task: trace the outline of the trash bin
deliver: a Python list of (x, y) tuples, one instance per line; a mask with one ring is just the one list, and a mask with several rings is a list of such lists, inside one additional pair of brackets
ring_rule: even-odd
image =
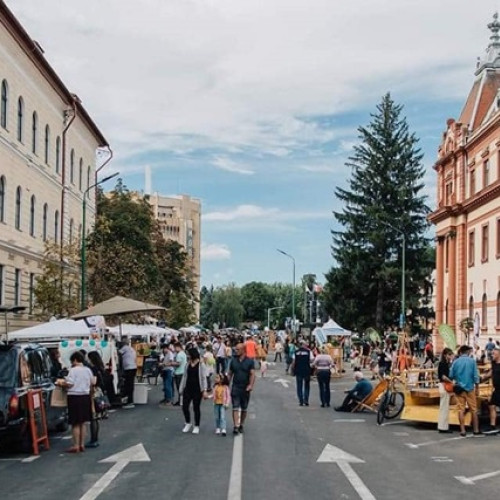
[(135, 383), (134, 390), (134, 403), (137, 404), (147, 404), (148, 402), (148, 384), (144, 383)]

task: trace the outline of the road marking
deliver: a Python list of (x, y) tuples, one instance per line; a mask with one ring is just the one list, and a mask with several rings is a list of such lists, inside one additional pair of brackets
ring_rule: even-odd
[(453, 462), (453, 459), (452, 459), (448, 457), (431, 457), (431, 460), (433, 460), (433, 462), (441, 463), (444, 462)]
[(407, 432), (394, 432), (392, 433), (396, 436), (409, 436), (409, 433)]
[(227, 500), (241, 500), (242, 496), (242, 482), (243, 460), (243, 435), (239, 435), (234, 437), (233, 451), (229, 486), (228, 491)]
[(32, 456), (25, 458), (20, 461), (23, 463), (30, 463), (40, 458), (40, 455), (32, 455)]
[(336, 423), (361, 423), (365, 422), (365, 419), (334, 419), (333, 422)]
[(327, 444), (323, 450), (320, 456), (316, 461), (320, 463), (337, 463), (337, 464), (359, 496), (363, 500), (376, 500), (373, 495), (350, 465), (352, 463), (365, 463), (365, 461), (354, 456), (334, 446)]
[(430, 445), (434, 444), (438, 444), (458, 440), (467, 439), (466, 437), (458, 436), (460, 437), (456, 437), (444, 439), (429, 441), (428, 441), (421, 443), (416, 444), (414, 443), (405, 443), (408, 447), (412, 449), (416, 449), (421, 447)]
[(476, 481), (478, 481), (499, 475), (500, 475), (500, 470), (492, 472), (491, 472), (471, 477), (459, 476), (455, 476), (455, 478), (463, 484), (468, 485), (474, 485)]
[(289, 386), (289, 382), (287, 380), (279, 378), (279, 379), (274, 380), (274, 383), (280, 383), (284, 388), (288, 388)]
[(79, 500), (95, 500), (109, 485), (128, 464), (130, 462), (151, 462), (150, 458), (141, 443), (140, 443), (102, 460), (98, 463), (115, 463)]
[(406, 423), (406, 421), (404, 420), (395, 420), (397, 421), (385, 422), (380, 425), (381, 426), (386, 426), (393, 425), (397, 425)]

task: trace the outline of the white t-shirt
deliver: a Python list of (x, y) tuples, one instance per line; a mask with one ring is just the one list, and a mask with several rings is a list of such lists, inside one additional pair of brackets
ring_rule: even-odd
[(133, 348), (128, 345), (124, 345), (119, 351), (122, 357), (122, 362), (123, 370), (131, 370), (137, 368), (136, 361), (136, 352)]
[(87, 366), (78, 365), (71, 368), (65, 380), (72, 387), (68, 388), (68, 395), (86, 395), (90, 394), (90, 389), (92, 385), (93, 377), (94, 377), (92, 372)]

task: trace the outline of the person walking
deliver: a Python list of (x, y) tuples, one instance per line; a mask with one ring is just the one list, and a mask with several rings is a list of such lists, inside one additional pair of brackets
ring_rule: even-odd
[(318, 383), (320, 400), (322, 408), (326, 407), (330, 407), (330, 389), (331, 369), (334, 364), (333, 360), (323, 345), (320, 349), (320, 354), (316, 356), (313, 362), (313, 369), (315, 369)]
[(312, 370), (311, 365), (313, 361), (313, 356), (307, 345), (306, 341), (302, 340), (300, 343), (300, 347), (295, 352), (294, 359), (292, 362), (291, 369), (296, 379), (297, 394), (300, 406), (309, 406), (310, 379)]
[(485, 434), (498, 434), (499, 431), (496, 426), (497, 414), (496, 408), (500, 405), (500, 347), (496, 346), (492, 349), (491, 357), (492, 355), (491, 369), (483, 375), (482, 380), (492, 379), (493, 391), (488, 405), (489, 407), (489, 412), (490, 422), (488, 427), (482, 432)]
[(99, 392), (103, 396), (107, 397), (106, 390), (106, 384), (105, 380), (106, 376), (106, 372), (104, 364), (101, 357), (97, 351), (90, 351), (87, 355), (89, 366), (95, 378), (95, 384), (91, 393), (92, 398), (91, 402), (92, 414), (92, 418), (90, 422), (90, 441), (85, 444), (85, 448), (95, 448), (99, 446), (99, 431), (100, 427), (99, 422), (102, 417), (103, 419), (107, 411), (108, 410), (100, 410), (96, 406), (96, 392)]
[[(216, 368), (216, 360), (213, 354), (212, 349), (212, 345), (207, 344), (205, 353), (203, 355), (203, 362), (205, 366), (205, 369), (207, 377), (207, 392), (212, 392), (212, 377)], [(225, 374), (225, 371), (221, 372)]]
[(216, 426), (215, 434), (225, 436), (227, 432), (226, 427), (226, 409), (228, 408), (230, 400), (229, 380), (226, 374), (215, 374), (213, 394), (214, 404), (215, 427)]
[(91, 388), (96, 384), (96, 379), (89, 367), (84, 366), (84, 357), (81, 352), (77, 351), (70, 356), (71, 367), (67, 376), (63, 379), (56, 380), (56, 385), (67, 388), (68, 390), (68, 420), (72, 428), (72, 434), (73, 446), (66, 451), (69, 453), (78, 453), (84, 451), (85, 431), (85, 423), (92, 421), (91, 395), (90, 397)]
[(463, 344), (458, 351), (458, 357), (451, 366), (449, 377), (455, 384), (454, 390), (458, 408), (460, 428), (460, 435), (466, 437), (465, 424), (465, 416), (466, 404), (471, 414), (474, 436), (480, 436), (477, 408), (476, 395), (478, 392), (478, 386), (480, 379), (476, 361), (470, 355), (472, 347)]
[(124, 409), (130, 409), (135, 407), (133, 402), (135, 378), (137, 370), (136, 357), (136, 351), (130, 345), (130, 341), (126, 339), (123, 346), (120, 348), (119, 353), (121, 356), (121, 362), (124, 375), (124, 392), (128, 402), (121, 407)]
[(216, 362), (216, 373), (225, 373), (226, 361), (226, 347), (223, 341), (221, 336), (218, 336), (216, 341), (213, 346), (213, 351), (215, 356)]
[(246, 418), (248, 405), (255, 381), (255, 368), (254, 361), (246, 356), (246, 349), (244, 343), (238, 343), (235, 347), (235, 356), (232, 358), (229, 369), (229, 382), (232, 383), (231, 388), (231, 396), (233, 412), (233, 434), (237, 435), (244, 432), (244, 425)]
[(245, 347), (246, 353), (246, 357), (250, 359), (254, 362), (254, 366), (256, 369), (257, 365), (257, 344), (254, 339), (254, 338), (250, 336), (246, 341), (244, 345)]
[(174, 406), (179, 406), (181, 398), (180, 386), (183, 375), (186, 367), (187, 361), (187, 357), (185, 352), (180, 342), (174, 342), (175, 357), (172, 365), (174, 368), (174, 378), (175, 386), (177, 390), (177, 400), (174, 404)]
[[(202, 399), (207, 397), (206, 388), (207, 390), (207, 381), (205, 367), (200, 361), (200, 352), (195, 348), (190, 348), (188, 352), (190, 360), (186, 363), (184, 373), (181, 380), (179, 389), (182, 396), (182, 408), (185, 419), (185, 425), (181, 432), (186, 433), (192, 430), (192, 434), (199, 434), (200, 430), (201, 412), (201, 403)], [(190, 407), (191, 403), (193, 404), (194, 422), (194, 427), (192, 426), (191, 421)]]
[(281, 363), (282, 361), (283, 345), (280, 339), (278, 338), (275, 343), (275, 355), (274, 362), (277, 362), (278, 358)]
[(439, 407), (438, 424), (437, 428), (439, 433), (449, 433), (453, 432), (449, 428), (448, 415), (449, 417), (450, 393), (445, 389), (447, 383), (453, 383), (449, 377), (450, 366), (454, 356), (453, 351), (449, 348), (445, 348), (442, 352), (440, 361), (438, 365), (438, 372), (440, 403)]
[(159, 403), (165, 406), (170, 404), (173, 402), (174, 392), (174, 368), (173, 363), (175, 359), (175, 355), (171, 345), (167, 344), (162, 345), (163, 354), (161, 360), (161, 364), (162, 372), (164, 397), (163, 402)]

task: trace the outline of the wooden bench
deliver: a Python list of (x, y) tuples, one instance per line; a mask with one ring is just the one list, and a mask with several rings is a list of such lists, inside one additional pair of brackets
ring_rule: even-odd
[(415, 397), (428, 398), (440, 398), (439, 389), (436, 387), (429, 388), (425, 388), (421, 388), (411, 389), (410, 391), (411, 395)]

